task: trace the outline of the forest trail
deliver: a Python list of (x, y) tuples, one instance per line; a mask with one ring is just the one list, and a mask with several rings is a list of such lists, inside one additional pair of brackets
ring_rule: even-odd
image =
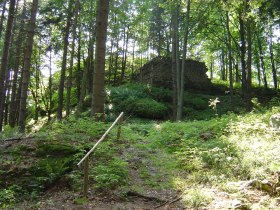
[(177, 170), (167, 170), (161, 166), (165, 164), (170, 166), (175, 165), (171, 154), (167, 154), (164, 150), (157, 148), (151, 148), (149, 142), (145, 140), (141, 140), (137, 142), (137, 144), (128, 146), (121, 152), (121, 156), (129, 163), (129, 183), (123, 188), (113, 190), (109, 189), (104, 192), (98, 193), (93, 191), (93, 186), (90, 186), (88, 200), (86, 201), (82, 199), (82, 193), (74, 193), (66, 188), (63, 178), (52, 188), (50, 188), (40, 200), (38, 204), (39, 209), (94, 209), (98, 210), (113, 209), (135, 209), (139, 210), (150, 209), (184, 209), (183, 205), (181, 202), (180, 191), (174, 189), (171, 182), (176, 173), (181, 173)]
[[(54, 210), (58, 209), (69, 210), (87, 209), (102, 210), (108, 210), (112, 209), (119, 210), (148, 210), (152, 209), (167, 210), (196, 209), (210, 210), (217, 209), (251, 209), (243, 202), (247, 199), (253, 202), (265, 202), (267, 195), (263, 192), (247, 189), (243, 186), (247, 185), (245, 182), (231, 183), (241, 190), (232, 194), (215, 189), (213, 186), (198, 186), (196, 187), (214, 199), (203, 207), (195, 208), (184, 208), (183, 198), (188, 192), (188, 187), (177, 189), (174, 183), (179, 177), (187, 179), (186, 173), (175, 168), (175, 158), (171, 153), (167, 153), (164, 149), (151, 146), (149, 141), (145, 140), (140, 140), (137, 144), (128, 146), (123, 150), (121, 154), (129, 163), (129, 184), (123, 188), (114, 190), (109, 189), (103, 193), (98, 193), (93, 190), (93, 186), (90, 186), (88, 200), (83, 200), (81, 192), (74, 192), (69, 190), (68, 180), (62, 177), (50, 188), (32, 205), (34, 209), (45, 209)], [(25, 209), (30, 207), (30, 202), (22, 202), (17, 208)], [(31, 142), (25, 139), (25, 145)], [(10, 146), (13, 143), (9, 142)]]

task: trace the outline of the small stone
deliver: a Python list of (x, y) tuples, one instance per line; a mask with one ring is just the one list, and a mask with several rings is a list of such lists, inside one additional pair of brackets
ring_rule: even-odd
[(271, 181), (267, 180), (260, 181), (258, 180), (254, 180), (250, 181), (247, 185), (247, 186), (251, 186), (259, 190), (265, 191), (272, 194), (273, 192), (274, 194), (274, 185)]
[(274, 190), (273, 185), (270, 181), (266, 180), (263, 180), (261, 183), (261, 190), (271, 193), (273, 193)]
[(276, 198), (275, 199), (276, 203), (279, 204), (280, 204), (280, 197)]
[(279, 128), (280, 130), (280, 113), (279, 113), (272, 115), (270, 118), (270, 124), (273, 128), (278, 130)]
[[(276, 195), (280, 195), (280, 187), (276, 187), (275, 192)], [(279, 199), (280, 199), (280, 198), (279, 197)]]
[(236, 210), (250, 210), (250, 206), (249, 208), (248, 204), (242, 203), (242, 201), (238, 200), (234, 200), (232, 204), (232, 208)]

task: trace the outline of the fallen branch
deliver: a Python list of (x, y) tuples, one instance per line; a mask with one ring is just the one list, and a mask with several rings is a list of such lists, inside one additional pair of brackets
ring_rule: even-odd
[(149, 196), (143, 195), (137, 192), (131, 191), (129, 191), (125, 194), (128, 196), (133, 196), (142, 198), (149, 201), (155, 201), (160, 203), (167, 202), (158, 198)]
[(26, 139), (33, 138), (32, 136), (23, 137), (23, 134), (22, 136), (5, 139), (2, 139), (2, 141), (17, 141)]
[(182, 196), (178, 197), (174, 199), (171, 201), (167, 201), (155, 207), (155, 209), (159, 208), (165, 205), (170, 205), (182, 199)]

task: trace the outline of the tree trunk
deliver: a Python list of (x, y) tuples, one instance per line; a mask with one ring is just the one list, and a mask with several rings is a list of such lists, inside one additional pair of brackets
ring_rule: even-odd
[(5, 84), (5, 89), (7, 92), (6, 100), (4, 110), (4, 125), (8, 124), (8, 117), (9, 109), (10, 99), (11, 83), (11, 72), (9, 71), (7, 75), (7, 76)]
[[(251, 111), (252, 107), (251, 97), (252, 87), (252, 50), (251, 33), (252, 28), (251, 25), (251, 18), (248, 18), (246, 26), (247, 26), (247, 72), (246, 89), (246, 98), (245, 96), (246, 104), (246, 109), (247, 111)], [(250, 0), (246, 0), (248, 1)]]
[[(52, 120), (51, 119), (51, 114), (53, 106), (52, 95), (53, 95), (52, 90), (53, 92), (52, 87), (52, 46), (51, 48), (50, 46), (49, 59), (49, 104), (48, 117), (48, 121)], [(51, 42), (50, 45), (51, 46)]]
[(189, 27), (190, 11), (191, 1), (189, 0), (187, 2), (187, 9), (186, 18), (184, 39), (183, 48), (183, 54), (181, 70), (180, 75), (180, 88), (178, 104), (177, 116), (177, 120), (182, 120), (183, 114), (183, 104), (184, 94), (185, 80), (184, 82), (185, 74), (186, 60), (187, 48), (189, 32)]
[(131, 71), (131, 81), (133, 81), (134, 75), (135, 69), (134, 71), (135, 65), (134, 67), (135, 57), (135, 40), (133, 43), (132, 52), (132, 56)]
[(2, 59), (0, 73), (0, 132), (2, 131), (3, 123), (4, 106), (5, 102), (5, 84), (4, 86), (7, 70), (8, 72), (8, 61), (10, 49), (11, 37), (12, 33), (14, 16), (15, 8), (15, 0), (10, 0), (9, 10), (9, 14), (8, 17), (4, 43), (2, 55)]
[(257, 69), (257, 73), (258, 85), (260, 88), (261, 84), (261, 75), (260, 62), (259, 55), (256, 49), (254, 53), (255, 55), (255, 61)]
[(77, 67), (76, 76), (77, 92), (77, 101), (79, 101), (81, 93), (81, 81), (82, 79), (81, 74), (82, 76), (81, 67), (81, 27), (79, 26), (78, 40), (78, 44), (77, 61)]
[(92, 107), (92, 111), (91, 109), (92, 116), (94, 116), (100, 119), (104, 118), (104, 101), (105, 95), (104, 91), (105, 87), (104, 88), (105, 78), (105, 57), (106, 49), (107, 27), (108, 23), (109, 5), (109, 0), (99, 0), (98, 2), (98, 6), (96, 24), (97, 24), (96, 29), (96, 42), (95, 65), (95, 70), (93, 80), (93, 88)]
[(225, 54), (224, 49), (222, 49), (221, 54), (221, 78), (224, 82), (226, 80), (225, 71)]
[(278, 87), (277, 82), (278, 82), (277, 79), (277, 73), (275, 65), (274, 55), (273, 51), (273, 47), (272, 34), (273, 34), (272, 25), (270, 26), (269, 41), (269, 48), (270, 58), (271, 64), (272, 74), (273, 78), (274, 90), (277, 90)]
[(243, 14), (239, 14), (239, 18), (240, 32), (240, 38), (241, 44), (240, 48), (241, 58), (241, 63), (242, 81), (242, 93), (244, 97), (247, 89), (246, 84), (246, 77), (247, 79), (246, 72), (246, 63), (245, 59), (246, 55), (246, 50), (245, 35), (244, 22), (241, 15)]
[(110, 51), (109, 65), (108, 74), (108, 78), (107, 78), (109, 86), (111, 83), (111, 77), (113, 65), (113, 51), (114, 41), (112, 38), (111, 42)]
[(118, 45), (119, 43), (117, 39), (116, 49), (115, 56), (114, 72), (113, 85), (115, 86), (117, 82), (117, 78), (118, 66), (119, 54), (118, 49), (119, 45)]
[(210, 63), (210, 78), (212, 81), (213, 77), (214, 63), (213, 58), (212, 57)]
[(64, 93), (64, 89), (65, 77), (67, 62), (67, 57), (69, 41), (69, 35), (71, 23), (72, 11), (73, 0), (70, 0), (68, 6), (68, 12), (67, 17), (66, 24), (63, 41), (64, 44), (63, 53), (62, 63), (60, 80), (58, 92), (58, 103), (57, 118), (58, 120), (62, 120), (63, 105)]
[(19, 71), (19, 67), (23, 50), (22, 49), (22, 43), (24, 39), (25, 34), (24, 27), (25, 25), (24, 18), (26, 14), (26, 2), (24, 1), (21, 17), (21, 20), (20, 27), (16, 43), (16, 51), (14, 67), (13, 72), (13, 78), (12, 87), (11, 100), (10, 105), (9, 124), (11, 127), (15, 127), (16, 123), (16, 119), (18, 114), (18, 108), (17, 110), (18, 105), (17, 95), (17, 87), (19, 83), (18, 79)]
[(0, 25), (0, 40), (2, 38), (3, 24), (5, 18), (6, 6), (6, 1), (8, 0), (4, 0), (2, 4), (3, 4), (1, 16)]
[(177, 69), (177, 59), (176, 55), (177, 49), (177, 42), (176, 44), (177, 38), (177, 33), (178, 28), (176, 24), (177, 22), (176, 17), (177, 19), (177, 14), (176, 16), (177, 10), (176, 6), (173, 8), (172, 15), (171, 23), (172, 27), (172, 80), (173, 98), (173, 120), (175, 121), (177, 117), (177, 113), (178, 95), (178, 89), (177, 84), (178, 86)]
[(73, 70), (74, 56), (75, 50), (76, 32), (77, 24), (78, 20), (79, 10), (79, 0), (76, 0), (75, 6), (75, 10), (74, 21), (72, 28), (72, 43), (71, 50), (70, 63), (68, 79), (67, 84), (66, 104), (66, 116), (69, 116), (70, 112), (71, 100), (72, 79), (73, 75)]
[(122, 65), (121, 78), (120, 85), (123, 82), (125, 74), (126, 67), (127, 61), (127, 53), (128, 49), (129, 33), (129, 26), (126, 32), (126, 36), (124, 36), (124, 44), (123, 54)]
[(176, 1), (176, 12), (175, 17), (176, 15), (175, 22), (176, 31), (175, 29), (176, 50), (176, 80), (177, 96), (176, 103), (177, 101), (176, 108), (176, 120), (178, 120), (177, 116), (179, 107), (180, 94), (181, 86), (181, 82), (180, 75), (181, 77), (180, 62), (179, 44), (180, 41), (179, 40), (179, 7), (180, 7), (178, 1)]
[(33, 0), (32, 6), (31, 9), (31, 15), (28, 29), (27, 34), (27, 43), (26, 47), (24, 65), (23, 70), (22, 81), (21, 96), (20, 100), (19, 117), (19, 128), (20, 132), (24, 132), (25, 130), (26, 109), (28, 88), (30, 74), (31, 60), (33, 44), (33, 39), (35, 30), (36, 16), (37, 11), (38, 7), (38, 0)]
[(92, 27), (91, 37), (88, 44), (88, 56), (85, 62), (84, 63), (84, 68), (82, 76), (81, 88), (79, 101), (78, 106), (78, 114), (79, 114), (83, 111), (84, 107), (84, 100), (87, 93), (90, 93), (90, 91), (88, 87), (89, 72), (91, 67), (91, 63), (90, 60), (92, 60), (94, 48), (94, 37), (95, 31)]
[(227, 10), (226, 15), (226, 24), (227, 32), (228, 48), (228, 53), (229, 69), (229, 74), (230, 90), (230, 94), (232, 97), (233, 93), (233, 78), (232, 61), (232, 53), (231, 40), (231, 36), (229, 24), (229, 14)]
[(263, 81), (265, 89), (269, 88), (268, 87), (268, 85), (266, 77), (266, 70), (264, 61), (264, 57), (263, 50), (262, 46), (259, 32), (258, 31), (257, 38), (258, 46), (260, 57), (260, 61), (262, 72)]
[[(35, 100), (34, 98), (35, 104), (35, 113), (34, 118), (35, 122), (37, 122), (39, 118), (39, 95), (38, 90), (39, 92), (40, 75), (40, 67), (38, 63), (38, 58), (36, 58), (35, 64), (36, 62), (35, 75), (35, 98), (34, 96)], [(39, 57), (40, 59), (40, 54)]]
[(235, 82), (238, 83), (240, 82), (239, 65), (239, 60), (237, 55), (236, 59), (235, 68)]

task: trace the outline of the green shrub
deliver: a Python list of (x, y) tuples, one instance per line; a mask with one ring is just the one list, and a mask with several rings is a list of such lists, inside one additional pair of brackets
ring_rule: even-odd
[(134, 112), (136, 116), (146, 118), (159, 119), (163, 119), (167, 114), (168, 109), (164, 104), (151, 99), (139, 99), (138, 102), (137, 100), (133, 106), (133, 112)]
[(191, 102), (194, 109), (199, 110), (204, 110), (208, 108), (208, 101), (207, 99), (199, 98), (194, 98)]
[(9, 189), (4, 189), (0, 191), (0, 208), (3, 209), (4, 209), (11, 205), (15, 203), (16, 200), (15, 193), (13, 190)]
[(150, 86), (146, 85), (136, 84), (128, 84), (121, 86), (117, 87), (113, 87), (108, 91), (107, 100), (108, 105), (107, 112), (113, 111), (115, 113), (119, 113), (123, 111), (129, 114), (135, 115), (137, 117), (156, 119), (163, 119), (167, 114), (168, 108), (164, 104), (158, 101), (169, 101), (171, 96), (170, 91), (159, 88), (154, 88)]
[(152, 98), (157, 101), (162, 102), (166, 102), (171, 103), (172, 101), (172, 91), (167, 89), (154, 87), (147, 85), (145, 89), (146, 93)]
[(122, 112), (123, 111), (127, 113), (131, 113), (132, 110), (131, 109), (132, 104), (136, 102), (138, 99), (150, 97), (145, 93), (142, 91), (144, 91), (142, 87), (142, 90), (139, 89), (141, 88), (135, 85), (131, 87), (129, 87), (126, 85), (124, 86), (114, 87), (109, 90), (111, 91), (108, 91), (107, 98), (107, 103), (112, 105), (112, 111), (116, 113)]
[(278, 97), (273, 97), (269, 102), (269, 107), (279, 107), (280, 105), (280, 98)]
[(101, 164), (94, 168), (95, 180), (95, 187), (100, 190), (110, 189), (115, 188), (118, 186), (124, 185), (127, 181), (128, 175), (128, 164), (122, 160), (118, 159), (113, 159), (113, 160), (107, 163)]
[(19, 127), (15, 127), (13, 128), (8, 125), (5, 125), (3, 130), (0, 134), (0, 139), (3, 139), (14, 138), (18, 136), (22, 136), (21, 135), (18, 131), (19, 131), (18, 128)]

